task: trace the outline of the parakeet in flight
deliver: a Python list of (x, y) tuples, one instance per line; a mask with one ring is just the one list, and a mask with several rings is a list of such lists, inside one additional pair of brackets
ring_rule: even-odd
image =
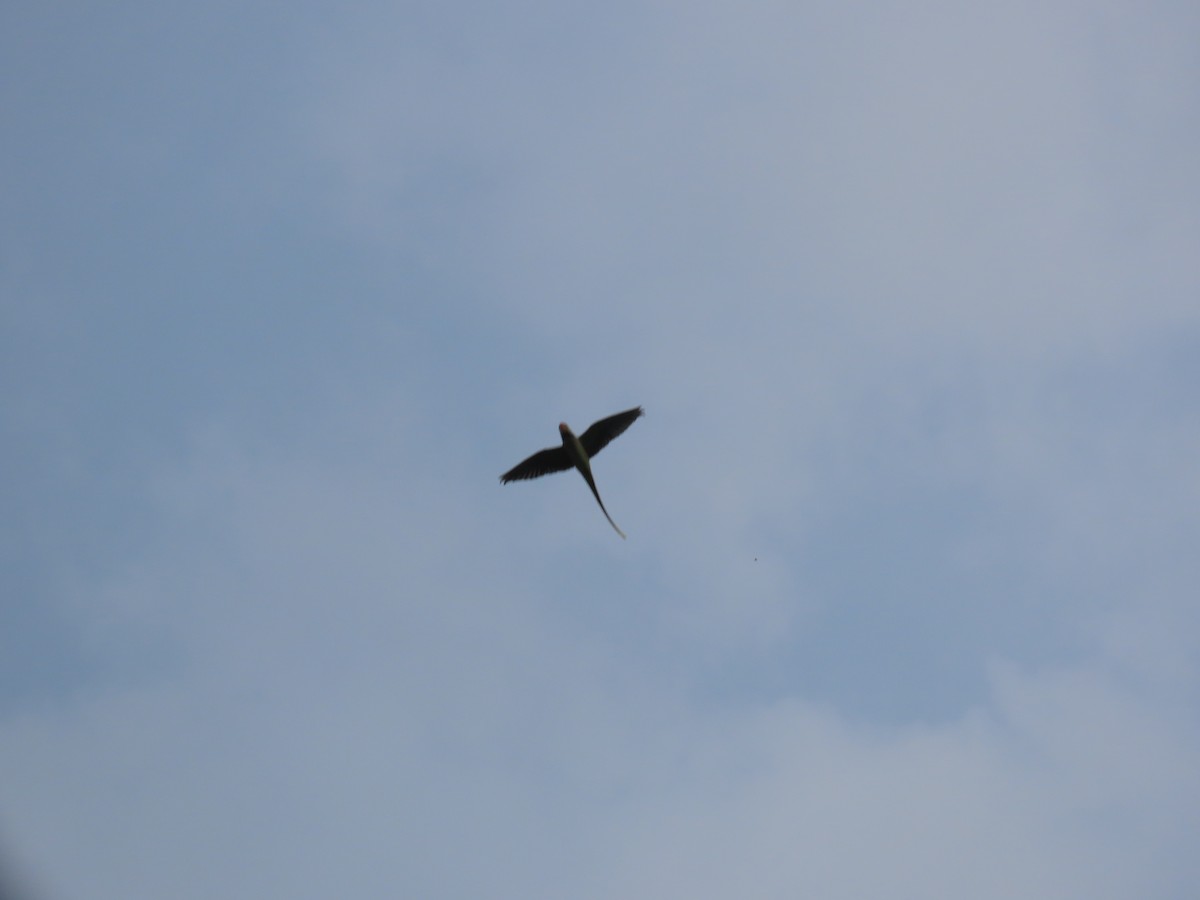
[(587, 483), (610, 524), (622, 538), (626, 537), (608, 514), (597, 490), (590, 467), (590, 459), (614, 439), (621, 434), (638, 418), (645, 413), (640, 406), (608, 417), (595, 422), (577, 437), (565, 423), (560, 423), (559, 430), (562, 442), (562, 446), (544, 449), (527, 458), (500, 477), (501, 484), (513, 481), (531, 479), (576, 467)]

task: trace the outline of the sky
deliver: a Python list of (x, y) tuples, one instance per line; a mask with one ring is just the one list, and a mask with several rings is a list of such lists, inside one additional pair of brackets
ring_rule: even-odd
[[(1200, 236), (1200, 8), (1185, 2), (574, 3), (262, 3), (17, 3), (0, 11), (0, 894), (52, 900), (380, 897), (609, 898), (1193, 898), (1200, 892)], [(501, 486), (497, 476), (573, 427), (640, 404), (646, 412), (592, 467), (618, 538), (575, 473)]]

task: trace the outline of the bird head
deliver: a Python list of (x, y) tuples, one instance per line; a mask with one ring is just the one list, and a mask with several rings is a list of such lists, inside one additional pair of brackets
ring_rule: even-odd
[(560, 435), (565, 436), (571, 434), (571, 430), (565, 422), (560, 422), (558, 428), (560, 432)]

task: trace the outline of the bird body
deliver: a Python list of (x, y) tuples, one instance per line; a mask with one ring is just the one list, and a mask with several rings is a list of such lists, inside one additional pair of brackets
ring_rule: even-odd
[(625, 535), (608, 514), (597, 490), (591, 469), (590, 460), (613, 439), (621, 434), (638, 418), (645, 413), (640, 406), (595, 422), (577, 438), (566, 423), (560, 423), (559, 430), (562, 443), (560, 447), (547, 448), (532, 455), (500, 477), (502, 484), (517, 480), (531, 479), (575, 467), (589, 486), (602, 511), (615, 531), (624, 539)]

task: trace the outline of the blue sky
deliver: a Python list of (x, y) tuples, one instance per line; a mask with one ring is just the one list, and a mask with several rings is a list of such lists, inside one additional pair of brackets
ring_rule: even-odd
[[(1200, 892), (1200, 561), (1200, 12), (1182, 3), (849, 4), (270, 4), (251, 2), (180, 10), (147, 3), (6, 5), (0, 16), (0, 472), (4, 510), (0, 558), (0, 858), (10, 890), (52, 898), (474, 897), (1185, 898)], [(630, 539), (619, 540), (575, 474), (500, 487), (498, 475), (572, 426), (639, 404), (647, 411), (594, 465), (604, 503)]]

